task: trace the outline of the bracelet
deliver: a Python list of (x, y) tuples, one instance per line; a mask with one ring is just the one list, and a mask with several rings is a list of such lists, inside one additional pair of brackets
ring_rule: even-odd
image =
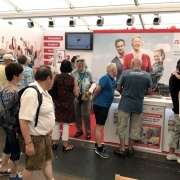
[(34, 143), (32, 141), (28, 143), (25, 143), (25, 145), (30, 145), (28, 144)]

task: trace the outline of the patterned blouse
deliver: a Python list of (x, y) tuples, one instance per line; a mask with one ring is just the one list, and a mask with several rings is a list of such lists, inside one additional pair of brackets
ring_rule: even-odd
[[(76, 69), (72, 71), (71, 74), (71, 75), (75, 77), (78, 82), (78, 85), (80, 89), (81, 94), (82, 96), (84, 92), (87, 91), (88, 91), (92, 84), (96, 82), (93, 76), (92, 77), (92, 73), (87, 69), (85, 69), (85, 74), (83, 79), (80, 78), (82, 77), (78, 71), (78, 69), (77, 71)], [(75, 102), (79, 102), (79, 98), (77, 96), (74, 100)]]

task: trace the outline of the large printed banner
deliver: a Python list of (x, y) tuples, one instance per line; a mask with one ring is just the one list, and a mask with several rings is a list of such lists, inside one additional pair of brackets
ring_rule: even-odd
[[(122, 70), (130, 69), (130, 62), (133, 57), (139, 57), (143, 62), (143, 70), (144, 70), (150, 73), (153, 80), (154, 87), (156, 88), (158, 84), (169, 85), (169, 78), (172, 72), (176, 71), (176, 64), (180, 57), (180, 33), (166, 32), (151, 32), (143, 33), (147, 31), (135, 32), (131, 32), (127, 30), (126, 32), (121, 32), (117, 33), (117, 31), (112, 31), (108, 33), (106, 31), (102, 32), (95, 31), (94, 34), (94, 45), (93, 43), (94, 48), (92, 58), (92, 72), (97, 81), (106, 73), (106, 64), (112, 61), (117, 64), (118, 72), (120, 75)], [(119, 43), (120, 44), (115, 44), (116, 39), (120, 39), (124, 40)]]
[(141, 149), (153, 151), (162, 152), (162, 136), (164, 139), (163, 134), (164, 122), (165, 106), (161, 106), (145, 105), (144, 103), (143, 107), (142, 120), (142, 125), (140, 133), (140, 140), (136, 141), (135, 146), (136, 148)]

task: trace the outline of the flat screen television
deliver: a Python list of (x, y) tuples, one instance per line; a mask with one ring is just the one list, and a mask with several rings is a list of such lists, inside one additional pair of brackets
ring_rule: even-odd
[(87, 32), (88, 33), (84, 32), (66, 32), (65, 35), (65, 49), (68, 50), (93, 50), (93, 33)]

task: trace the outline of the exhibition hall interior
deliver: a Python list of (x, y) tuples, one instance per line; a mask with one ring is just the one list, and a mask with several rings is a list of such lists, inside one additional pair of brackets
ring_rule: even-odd
[[(54, 123), (47, 134), (50, 138), (50, 149), (54, 157), (52, 161), (53, 180), (175, 180), (180, 180), (180, 154), (179, 150), (180, 136), (179, 102), (180, 80), (180, 0), (67, 0), (0, 0), (0, 83), (2, 93), (7, 83), (22, 90), (18, 83), (22, 80), (12, 81), (8, 78), (8, 65), (19, 63), (23, 65), (22, 75), (26, 70), (31, 76), (32, 83), (40, 77), (41, 68), (50, 67), (54, 78), (50, 88), (46, 89), (47, 95), (41, 94), (45, 103), (47, 96), (52, 100), (54, 117), (47, 120)], [(7, 152), (7, 140), (12, 152), (15, 147), (10, 142), (7, 131), (9, 126), (5, 122), (7, 115), (2, 114), (0, 125), (0, 180), (18, 180), (22, 179), (29, 180), (23, 171), (27, 166), (28, 146), (35, 144), (33, 140), (29, 141), (25, 140), (24, 132), (21, 128), (25, 152), (22, 149), (20, 135), (16, 137), (21, 149), (16, 178), (12, 178), (11, 155), (7, 165), (3, 165), (3, 154)], [(28, 115), (39, 112), (33, 109), (38, 103), (39, 97), (37, 102), (32, 105), (31, 101), (26, 101), (23, 108), (19, 105), (18, 113), (21, 118), (22, 108)], [(32, 180), (50, 180), (44, 170), (38, 171), (32, 164), (33, 171)], [(52, 117), (47, 113), (51, 107), (44, 103), (41, 107), (46, 107), (47, 111), (40, 108), (39, 118), (40, 122), (43, 118)], [(143, 73), (147, 76), (148, 82), (144, 90), (134, 83), (140, 83), (140, 77)], [(61, 74), (66, 74), (64, 83), (73, 83), (72, 87), (61, 84), (59, 79)], [(106, 75), (111, 89), (105, 93), (106, 83), (102, 80)], [(139, 76), (132, 80), (127, 83), (127, 71), (133, 76)], [(101, 111), (97, 111), (97, 107), (105, 107), (106, 111)], [(0, 106), (3, 101), (3, 93), (0, 94)], [(64, 91), (70, 92), (71, 88), (72, 99)], [(22, 56), (26, 59), (25, 64), (21, 63)], [(140, 72), (133, 71), (136, 64)], [(4, 173), (1, 166), (8, 168)], [(29, 137), (45, 135), (45, 134), (36, 135), (36, 133)], [(66, 70), (68, 62), (71, 70)], [(2, 80), (3, 75), (7, 77), (6, 81)], [(130, 114), (126, 119), (124, 112)], [(102, 104), (108, 101), (108, 106)], [(46, 112), (43, 116), (41, 110)], [(16, 73), (13, 77), (20, 76)], [(97, 96), (102, 97), (99, 101)], [(9, 59), (11, 63), (6, 64)], [(37, 127), (42, 124), (38, 122)], [(132, 87), (130, 90), (125, 87)], [(142, 97), (139, 91), (143, 92)], [(137, 111), (138, 107), (142, 112)], [(22, 79), (26, 79), (24, 74)], [(110, 92), (112, 97), (108, 97)], [(22, 104), (24, 95), (21, 99)], [(89, 84), (86, 87), (87, 80)], [(62, 110), (58, 108), (63, 106)], [(113, 66), (116, 70), (112, 70)], [(45, 83), (51, 82), (47, 80)], [(5, 106), (5, 114), (7, 110)], [(136, 126), (136, 130), (132, 129)]]

